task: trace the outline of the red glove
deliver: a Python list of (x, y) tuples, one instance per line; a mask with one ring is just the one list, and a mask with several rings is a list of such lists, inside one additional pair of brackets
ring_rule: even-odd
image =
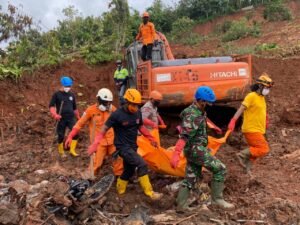
[(78, 109), (74, 110), (74, 113), (78, 121), (80, 118), (80, 114)]
[(158, 120), (160, 125), (165, 125), (164, 121), (163, 120), (159, 114), (158, 116)]
[(216, 126), (214, 129), (215, 130), (217, 134), (222, 134), (223, 133), (221, 129), (220, 128)]
[(234, 131), (236, 122), (236, 119), (234, 118), (233, 117), (228, 125), (228, 129), (232, 131)]
[(266, 129), (270, 128), (269, 127), (270, 121), (269, 119), (269, 115), (267, 114), (266, 114)]
[(179, 139), (176, 144), (175, 149), (173, 153), (172, 158), (170, 163), (172, 167), (173, 168), (175, 169), (178, 165), (180, 157), (180, 155), (186, 143), (187, 142), (183, 139)]
[(94, 142), (88, 147), (88, 155), (91, 155), (97, 151), (97, 148), (100, 142), (104, 137), (104, 134), (103, 133), (99, 133), (95, 138)]
[(157, 129), (158, 127), (158, 125), (149, 119), (148, 118), (144, 118), (146, 119), (143, 119), (143, 123), (145, 126), (149, 126), (153, 128), (153, 129)]
[(65, 142), (65, 148), (67, 149), (70, 145), (74, 137), (79, 133), (79, 129), (73, 128), (71, 132), (69, 134)]
[(151, 145), (157, 148), (158, 146), (158, 145), (154, 137), (153, 137), (145, 126), (141, 126), (139, 129), (139, 130), (143, 136), (145, 136), (151, 143)]
[(56, 108), (54, 107), (50, 107), (50, 112), (53, 118), (58, 121), (62, 118), (61, 115), (57, 114), (56, 112)]

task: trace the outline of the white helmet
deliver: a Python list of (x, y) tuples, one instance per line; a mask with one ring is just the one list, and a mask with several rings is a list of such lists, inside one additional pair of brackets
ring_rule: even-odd
[(99, 90), (96, 96), (96, 97), (100, 97), (101, 100), (106, 101), (113, 101), (113, 96), (112, 92), (108, 89), (107, 88), (103, 88)]

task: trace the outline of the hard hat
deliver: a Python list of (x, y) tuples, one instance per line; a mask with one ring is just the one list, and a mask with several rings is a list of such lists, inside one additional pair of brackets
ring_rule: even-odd
[(197, 90), (195, 94), (195, 99), (197, 100), (201, 100), (212, 103), (213, 101), (214, 103), (216, 99), (214, 91), (209, 87), (207, 86), (200, 86)]
[(106, 101), (113, 101), (113, 96), (112, 92), (108, 89), (107, 88), (103, 88), (99, 90), (96, 96), (96, 97), (100, 97), (101, 100)]
[(122, 64), (122, 61), (121, 60), (117, 60), (116, 63), (117, 64)]
[(67, 87), (69, 87), (73, 85), (73, 81), (70, 77), (66, 76), (62, 76), (64, 77), (61, 77), (60, 81), (62, 86)]
[(137, 104), (141, 104), (141, 102), (142, 98), (140, 92), (138, 90), (134, 89), (130, 88), (132, 89), (127, 89), (127, 90), (124, 95), (124, 97), (123, 95), (124, 99), (131, 103)]
[(161, 101), (162, 99), (163, 98), (161, 93), (155, 90), (151, 92), (149, 97), (151, 98), (149, 99), (153, 99), (156, 100)]
[(142, 15), (142, 17), (149, 17), (149, 13), (148, 12), (144, 12)]
[(265, 86), (270, 88), (271, 87), (275, 84), (274, 83), (267, 73), (264, 72), (256, 81), (256, 83), (261, 84)]

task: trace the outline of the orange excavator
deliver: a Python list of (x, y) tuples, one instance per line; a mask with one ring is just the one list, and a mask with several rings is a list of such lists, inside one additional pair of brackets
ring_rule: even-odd
[(215, 91), (217, 102), (222, 102), (227, 103), (242, 100), (248, 90), (252, 80), (251, 59), (250, 55), (234, 57), (230, 56), (198, 58), (175, 59), (172, 53), (171, 48), (165, 36), (161, 32), (156, 32), (156, 46), (153, 46), (152, 61), (142, 61), (140, 56), (142, 44), (138, 42), (134, 42), (127, 48), (126, 55), (127, 64), (130, 76), (129, 82), (129, 86), (136, 88), (142, 93), (143, 100), (147, 100), (149, 95), (152, 90), (156, 90), (162, 93), (163, 98), (159, 108), (183, 107), (189, 104), (193, 101), (195, 90), (201, 85), (206, 85), (211, 87)]

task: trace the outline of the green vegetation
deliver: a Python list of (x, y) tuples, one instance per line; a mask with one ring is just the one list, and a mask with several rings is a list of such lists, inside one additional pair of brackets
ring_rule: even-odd
[(238, 21), (235, 21), (231, 23), (228, 29), (225, 33), (222, 38), (222, 41), (225, 42), (236, 40), (249, 36), (257, 37), (261, 35), (260, 27), (258, 24), (248, 25), (246, 18), (244, 18)]
[(266, 3), (266, 7), (264, 11), (264, 18), (270, 21), (277, 21), (290, 20), (292, 19), (292, 15), (290, 11), (287, 7), (285, 7), (282, 1), (283, 0), (274, 0), (267, 4)]
[[(89, 64), (97, 64), (121, 57), (123, 48), (133, 41), (137, 33), (141, 19), (139, 13), (133, 9), (129, 9), (127, 0), (109, 0), (109, 10), (101, 15), (84, 17), (80, 13), (73, 5), (61, 10), (64, 16), (63, 20), (58, 21), (58, 27), (44, 33), (37, 25), (34, 25), (30, 16), (22, 15), (15, 6), (9, 5), (6, 11), (0, 6), (0, 43), (7, 40), (11, 41), (6, 51), (0, 50), (0, 79), (9, 77), (15, 79), (19, 77), (23, 71), (32, 71), (41, 67), (49, 67), (60, 64), (65, 60), (71, 60), (75, 58), (82, 58)], [(198, 44), (206, 38), (194, 32), (194, 25), (212, 19), (219, 16), (235, 12), (246, 6), (266, 4), (266, 9), (264, 13), (266, 19), (271, 20), (275, 18), (290, 19), (291, 15), (280, 0), (232, 0), (228, 1), (222, 0), (181, 0), (173, 7), (164, 5), (162, 0), (154, 0), (153, 4), (147, 10), (151, 15), (150, 20), (154, 23), (157, 30), (163, 32), (172, 42), (187, 45), (193, 45)], [(244, 19), (237, 21), (226, 21), (215, 29), (224, 42), (235, 40), (249, 36), (260, 36), (260, 25), (256, 23), (250, 24), (250, 20), (253, 15), (249, 12)], [(265, 51), (272, 46), (257, 46), (257, 51)], [(227, 51), (231, 51), (229, 46)]]

